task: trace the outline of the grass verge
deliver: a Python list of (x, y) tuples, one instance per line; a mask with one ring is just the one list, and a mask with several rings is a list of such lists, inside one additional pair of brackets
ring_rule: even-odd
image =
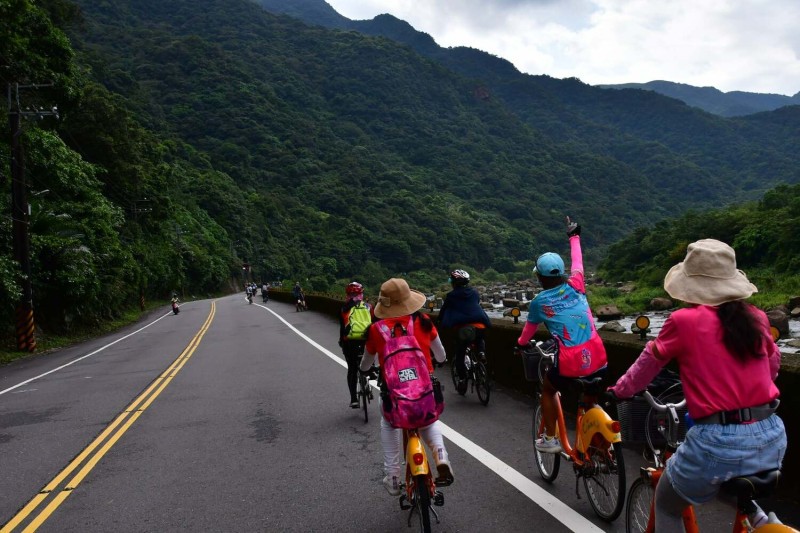
[(97, 327), (79, 329), (65, 334), (51, 334), (41, 330), (36, 330), (36, 339), (37, 349), (36, 354), (15, 350), (15, 342), (13, 338), (8, 339), (0, 348), (0, 365), (7, 364), (15, 360), (25, 357), (45, 354), (51, 351), (101, 336), (136, 322), (159, 307), (166, 306), (170, 301), (164, 300), (150, 303), (144, 311), (134, 308), (124, 312), (120, 317), (100, 323)]

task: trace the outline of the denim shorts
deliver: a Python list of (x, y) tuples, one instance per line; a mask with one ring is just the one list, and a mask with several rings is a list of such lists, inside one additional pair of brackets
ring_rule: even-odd
[(668, 461), (666, 467), (675, 490), (685, 500), (695, 505), (705, 503), (716, 496), (722, 483), (736, 476), (753, 474), (758, 472), (780, 468), (787, 446), (787, 440), (783, 421), (774, 414), (767, 419), (749, 424), (729, 425), (711, 424), (695, 425), (687, 433), (685, 441)]

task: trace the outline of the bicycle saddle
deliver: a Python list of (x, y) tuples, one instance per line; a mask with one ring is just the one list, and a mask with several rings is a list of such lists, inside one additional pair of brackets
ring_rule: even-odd
[(590, 379), (578, 378), (573, 378), (574, 382), (579, 385), (582, 391), (592, 391), (596, 393), (599, 389), (604, 379), (603, 377), (595, 377)]
[(735, 497), (741, 502), (753, 500), (767, 496), (773, 492), (776, 488), (780, 477), (780, 470), (767, 470), (750, 475), (735, 477), (724, 483), (720, 487), (725, 493)]

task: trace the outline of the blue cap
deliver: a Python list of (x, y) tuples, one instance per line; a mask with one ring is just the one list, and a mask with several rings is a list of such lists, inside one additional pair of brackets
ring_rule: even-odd
[(548, 252), (539, 257), (536, 262), (536, 266), (534, 270), (542, 276), (547, 277), (555, 277), (564, 275), (565, 268), (563, 260), (558, 254), (552, 252)]

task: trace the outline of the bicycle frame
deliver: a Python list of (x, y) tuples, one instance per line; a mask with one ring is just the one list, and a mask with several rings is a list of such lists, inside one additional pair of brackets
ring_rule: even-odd
[[(679, 444), (677, 440), (677, 430), (674, 424), (678, 421), (675, 409), (685, 404), (685, 400), (678, 404), (657, 405), (648, 391), (645, 396), (652, 408), (662, 412), (669, 411), (668, 420), (672, 420), (667, 430), (667, 447), (662, 460), (656, 453), (656, 468), (642, 468), (640, 475), (644, 482), (650, 485), (655, 493), (668, 460), (673, 454)], [(737, 507), (735, 519), (733, 523), (732, 533), (748, 533), (752, 531), (747, 514)], [(694, 507), (689, 504), (682, 514), (683, 523), (686, 533), (699, 533)], [(655, 529), (655, 498), (652, 499), (650, 507), (650, 511), (646, 528), (646, 533), (653, 533)]]
[[(575, 436), (575, 447), (573, 448), (569, 438), (564, 416), (560, 401), (560, 394), (556, 394), (557, 426), (556, 430), (565, 454), (578, 465), (583, 465), (587, 449), (595, 440), (595, 436), (599, 434), (604, 441), (610, 443), (621, 443), (619, 423), (613, 420), (596, 402), (595, 397), (584, 395), (584, 400), (579, 403)], [(538, 433), (544, 433), (544, 419)], [(588, 404), (593, 405), (588, 410), (584, 407)]]

